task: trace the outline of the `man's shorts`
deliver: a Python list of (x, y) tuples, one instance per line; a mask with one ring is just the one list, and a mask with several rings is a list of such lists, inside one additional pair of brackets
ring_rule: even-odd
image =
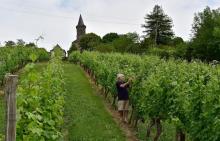
[(124, 111), (129, 110), (129, 100), (119, 100), (118, 103), (118, 111)]

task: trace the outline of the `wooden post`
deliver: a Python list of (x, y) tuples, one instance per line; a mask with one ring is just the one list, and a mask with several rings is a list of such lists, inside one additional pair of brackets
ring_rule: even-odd
[(6, 126), (5, 141), (16, 141), (16, 91), (18, 76), (16, 75), (7, 75), (6, 78), (5, 90), (6, 102)]

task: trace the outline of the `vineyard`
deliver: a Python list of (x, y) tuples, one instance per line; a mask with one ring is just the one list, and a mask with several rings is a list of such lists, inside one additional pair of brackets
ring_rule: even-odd
[(30, 55), (34, 53), (35, 54), (37, 55), (38, 61), (46, 61), (49, 59), (49, 55), (47, 51), (46, 50), (42, 48), (28, 47), (1, 47), (0, 50), (0, 76), (1, 86), (3, 82), (2, 82), (4, 77), (6, 73), (15, 72), (26, 64), (31, 61)]
[(122, 55), (117, 53), (103, 54), (96, 52), (85, 52), (81, 54), (78, 52), (73, 52), (69, 58), (70, 61), (76, 63), (80, 63), (83, 68), (87, 71), (97, 84), (102, 86), (106, 97), (111, 96), (113, 105), (115, 105), (116, 99), (116, 90), (115, 86), (116, 76), (119, 73), (124, 73), (129, 78), (133, 78), (132, 88), (130, 90), (130, 99), (132, 108), (131, 117), (131, 123), (137, 124), (139, 120), (148, 120), (148, 126), (146, 130), (148, 138), (153, 127), (157, 126), (157, 132), (154, 138), (157, 140), (163, 131), (162, 122), (168, 122), (174, 124), (176, 129), (176, 136), (174, 133), (173, 138), (180, 140), (185, 140), (185, 135), (189, 136), (190, 140), (201, 141), (216, 141), (220, 140), (220, 136), (219, 132), (220, 128), (220, 120), (219, 116), (220, 104), (220, 98), (219, 94), (220, 90), (220, 69), (218, 65), (212, 64), (207, 64), (197, 61), (190, 63), (180, 60), (162, 60), (157, 57), (151, 56), (139, 56), (127, 54)]
[[(129, 89), (130, 101), (129, 120), (129, 124), (137, 133), (139, 140), (151, 140), (167, 141), (171, 140), (184, 141), (219, 141), (220, 120), (219, 116), (220, 112), (220, 66), (214, 63), (207, 64), (196, 60), (189, 63), (183, 60), (165, 60), (155, 56), (143, 56), (127, 54), (113, 53), (84, 52), (82, 53), (76, 51), (71, 54), (68, 59), (69, 63), (62, 61), (63, 52), (58, 50), (50, 54), (43, 49), (37, 48), (16, 47), (12, 48), (6, 47), (1, 49), (1, 70), (0, 74), (1, 86), (5, 83), (4, 78), (6, 73), (18, 73), (19, 75), (16, 98), (17, 103), (16, 124), (16, 141), (35, 141), (39, 140), (43, 141), (70, 140), (108, 140), (124, 141), (126, 138), (123, 132), (106, 109), (102, 102), (102, 97), (108, 100), (103, 103), (107, 103), (110, 101), (113, 107), (117, 109), (117, 93), (115, 85), (117, 73), (124, 73), (127, 79), (132, 79), (132, 83)], [(0, 96), (0, 112), (2, 113), (0, 117), (0, 141), (5, 138), (4, 130), (5, 128), (5, 107), (2, 89)], [(96, 95), (98, 89), (103, 96)], [(88, 81), (91, 80), (97, 86), (95, 87)], [(84, 70), (88, 76), (84, 75)]]
[[(60, 140), (62, 137), (61, 130), (63, 123), (63, 116), (64, 108), (63, 110), (64, 100), (64, 89), (63, 72), (61, 63), (61, 59), (57, 58), (56, 56), (52, 56), (50, 61), (46, 68), (45, 67), (41, 74), (40, 74), (33, 63), (27, 65), (24, 69), (24, 75), (20, 81), (20, 85), (18, 86), (17, 99), (18, 114), (17, 119), (17, 137), (16, 137), (18, 141), (22, 141), (27, 140), (27, 141), (48, 140)], [(33, 55), (33, 61), (35, 61), (35, 57)]]
[(153, 0), (125, 1), (104, 1), (100, 0), (92, 1), (86, 0), (82, 1), (60, 0), (41, 1), (25, 0), (5, 0), (0, 5), (1, 14), (0, 67), (0, 141), (220, 141), (220, 0), (190, 1), (173, 1), (165, 0), (157, 1)]
[[(80, 67), (76, 67), (75, 65), (62, 62), (63, 51), (57, 50), (53, 52), (52, 51), (51, 56), (44, 50), (36, 48), (5, 48), (5, 50), (11, 52), (3, 55), (8, 59), (4, 59), (8, 66), (2, 74), (2, 84), (5, 84), (5, 74), (9, 72), (19, 74), (19, 80), (17, 88), (16, 101), (17, 101), (16, 124), (16, 141), (35, 141), (39, 140), (44, 141), (69, 140), (88, 140), (86, 139), (94, 140), (98, 139), (102, 140), (106, 138), (123, 141), (125, 138), (120, 129), (106, 110), (103, 105), (100, 98), (95, 95), (95, 90), (90, 85), (88, 78), (86, 78), (83, 71)], [(6, 106), (2, 91), (0, 102), (1, 119), (0, 130), (0, 141), (2, 141), (6, 138), (5, 131), (6, 123), (5, 114), (5, 108)], [(99, 125), (95, 124), (97, 119), (99, 119), (100, 123)], [(83, 85), (76, 88), (72, 87), (79, 84)], [(72, 71), (76, 68), (76, 73), (72, 75)], [(91, 132), (91, 128), (98, 128), (98, 129)], [(14, 56), (13, 60), (10, 56)], [(22, 58), (14, 58), (17, 56)], [(89, 122), (91, 126), (88, 126)], [(81, 108), (79, 105), (80, 101)]]
[[(25, 66), (28, 62), (31, 62), (31, 60), (30, 56), (34, 54), (38, 56), (37, 62), (38, 61), (47, 61), (49, 58), (49, 53), (44, 49), (40, 48), (28, 47), (30, 48), (22, 47), (1, 47), (0, 50), (0, 84), (2, 87), (4, 79), (6, 73), (13, 73), (17, 71), (21, 68)], [(4, 92), (0, 91), (0, 113), (1, 111), (0, 120), (0, 141), (2, 137), (3, 139), (4, 129), (4, 122), (5, 118), (4, 109), (5, 106), (3, 98), (3, 93)]]

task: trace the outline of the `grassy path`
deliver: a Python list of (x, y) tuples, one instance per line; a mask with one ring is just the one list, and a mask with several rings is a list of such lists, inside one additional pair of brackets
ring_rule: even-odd
[(97, 96), (94, 89), (85, 75), (83, 71), (80, 67), (73, 64), (65, 63), (64, 68), (65, 76), (64, 74), (66, 84), (65, 86), (67, 91), (65, 97), (65, 131), (65, 136), (66, 140), (71, 141), (125, 141), (125, 138), (120, 129), (113, 120), (109, 113), (107, 112), (101, 99), (101, 97)]

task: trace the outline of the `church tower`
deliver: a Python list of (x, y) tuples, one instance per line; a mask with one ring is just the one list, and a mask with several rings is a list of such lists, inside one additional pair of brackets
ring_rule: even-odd
[(80, 13), (79, 22), (78, 20), (78, 25), (76, 26), (77, 32), (77, 40), (78, 42), (81, 36), (86, 34), (86, 26), (85, 26), (81, 15)]

